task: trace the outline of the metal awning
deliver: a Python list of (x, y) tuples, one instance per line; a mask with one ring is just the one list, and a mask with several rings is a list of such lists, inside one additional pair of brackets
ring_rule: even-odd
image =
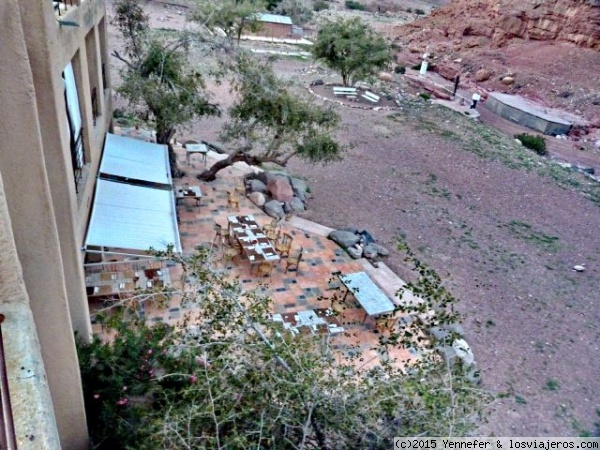
[(109, 180), (97, 179), (96, 193), (85, 244), (86, 248), (90, 246), (148, 251), (151, 247), (157, 250), (165, 250), (169, 244), (173, 244), (175, 252), (181, 253), (182, 249), (178, 229), (174, 195), (172, 191), (168, 190), (117, 182)]
[(107, 176), (119, 177), (129, 182), (140, 181), (168, 185), (172, 185), (169, 163), (168, 149), (166, 145), (157, 144), (118, 135), (107, 133), (102, 160), (99, 171), (100, 177)]

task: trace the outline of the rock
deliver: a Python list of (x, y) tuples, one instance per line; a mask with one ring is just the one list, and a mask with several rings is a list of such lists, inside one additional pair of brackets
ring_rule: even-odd
[(353, 233), (346, 231), (339, 230), (335, 230), (329, 233), (328, 237), (339, 245), (343, 248), (347, 249), (347, 248), (352, 246), (359, 242), (360, 237)]
[(246, 183), (248, 187), (251, 192), (256, 192), (265, 193), (267, 192), (267, 188), (266, 184), (261, 181), (257, 179), (251, 179)]
[(374, 248), (374, 244), (368, 244), (364, 247), (363, 254), (364, 257), (369, 259), (373, 259), (377, 257), (378, 253), (376, 248)]
[(477, 368), (475, 364), (473, 364), (468, 366), (465, 370), (465, 378), (471, 383), (477, 385), (481, 384), (482, 379), (481, 378), (481, 373)]
[(453, 342), (452, 347), (455, 351), (458, 358), (460, 358), (464, 365), (472, 365), (475, 361), (474, 355), (470, 347), (467, 342), (463, 339), (457, 339)]
[(281, 202), (276, 200), (272, 200), (265, 203), (264, 207), (265, 213), (271, 217), (279, 219), (283, 219), (285, 217), (285, 213), (283, 208)]
[(275, 200), (282, 202), (286, 202), (291, 201), (294, 196), (294, 193), (288, 179), (280, 176), (270, 179), (267, 185), (267, 189)]
[(360, 259), (362, 256), (362, 249), (356, 249), (358, 248), (351, 246), (353, 247), (350, 247), (346, 248), (347, 253), (354, 259)]
[(441, 327), (436, 326), (430, 328), (429, 332), (436, 342), (440, 342), (444, 340), (449, 336), (449, 332), (448, 331), (441, 328)]
[(295, 197), (290, 201), (285, 203), (284, 208), (285, 212), (301, 212), (305, 210), (304, 204), (301, 199), (297, 198), (299, 197)]
[(519, 145), (523, 145), (522, 144), (521, 140), (515, 138), (515, 140), (514, 138), (515, 142)]
[(490, 70), (482, 68), (475, 73), (474, 77), (475, 81), (480, 82), (486, 81), (487, 80), (492, 76), (492, 72)]
[(379, 76), (379, 79), (383, 81), (391, 82), (393, 81), (393, 77), (391, 73), (385, 72), (380, 72), (378, 76)]
[(457, 356), (456, 351), (453, 347), (449, 346), (440, 346), (434, 348), (438, 352), (445, 362), (452, 364), (454, 363)]
[(325, 84), (323, 80), (322, 79), (318, 79), (313, 81), (310, 83), (310, 86), (321, 86)]
[(464, 334), (464, 330), (463, 328), (460, 324), (454, 323), (450, 324), (448, 324), (443, 326), (442, 328), (447, 331), (455, 334), (459, 336), (463, 336)]
[(265, 195), (261, 192), (251, 192), (248, 196), (249, 199), (256, 205), (260, 207), (264, 206), (266, 202), (266, 200)]
[(574, 271), (580, 272), (584, 272), (585, 270), (585, 266), (583, 265), (575, 265), (573, 268)]
[(308, 188), (307, 183), (303, 180), (298, 178), (292, 177), (291, 176), (289, 180), (292, 187), (293, 191), (296, 196), (301, 198), (304, 201)]
[(358, 234), (359, 233), (359, 229), (357, 227), (349, 226), (341, 229), (339, 230), (341, 231), (346, 231), (354, 234)]
[(516, 80), (512, 77), (507, 77), (509, 76), (502, 78), (501, 82), (506, 85), (512, 85), (515, 81)]
[(389, 251), (384, 247), (379, 244), (375, 243), (371, 243), (373, 244), (368, 244), (375, 248), (377, 252), (380, 256), (389, 256)]

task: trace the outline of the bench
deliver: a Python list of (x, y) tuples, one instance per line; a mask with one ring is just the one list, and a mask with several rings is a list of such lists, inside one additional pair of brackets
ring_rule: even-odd
[(362, 99), (363, 98), (374, 103), (378, 103), (380, 99), (380, 97), (379, 96), (368, 91), (367, 91), (362, 95)]
[(334, 95), (339, 96), (337, 95), (352, 96), (356, 96), (357, 94), (357, 90), (356, 88), (346, 87), (333, 87), (333, 91)]

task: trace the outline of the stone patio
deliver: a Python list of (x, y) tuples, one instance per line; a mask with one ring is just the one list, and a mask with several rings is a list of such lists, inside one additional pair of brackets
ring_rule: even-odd
[[(332, 293), (329, 285), (333, 273), (366, 272), (397, 305), (398, 301), (396, 291), (405, 284), (381, 261), (377, 268), (365, 259), (354, 260), (342, 249), (326, 237), (331, 229), (298, 217), (293, 217), (288, 221), (280, 221), (282, 231), (293, 236), (291, 256), (303, 248), (303, 258), (298, 269), (291, 269), (286, 273), (285, 257), (275, 263), (270, 276), (258, 277), (244, 257), (216, 262), (216, 267), (223, 269), (228, 276), (238, 279), (244, 289), (259, 289), (273, 300), (273, 314), (287, 314), (309, 309), (330, 308), (330, 302), (326, 300)], [(252, 214), (261, 227), (270, 222), (271, 218), (244, 196), (241, 196), (239, 212), (227, 210), (227, 192), (235, 189), (247, 172), (255, 170), (243, 163), (238, 163), (219, 172), (215, 181), (208, 183), (199, 181), (195, 176), (204, 170), (205, 164), (200, 155), (192, 155), (189, 166), (186, 161), (185, 149), (177, 143), (175, 147), (179, 167), (187, 173), (183, 178), (174, 180), (176, 186), (185, 184), (201, 187), (202, 197), (199, 205), (192, 199), (183, 199), (177, 207), (180, 235), (184, 255), (192, 255), (198, 246), (209, 246), (215, 238), (214, 224), (218, 223), (227, 228), (228, 216)], [(342, 350), (358, 345), (364, 350), (364, 360), (369, 365), (378, 361), (378, 355), (370, 349), (376, 345), (381, 332), (376, 329), (375, 318), (369, 317), (363, 322), (363, 315), (358, 309), (345, 313), (341, 323), (346, 332), (331, 336), (333, 347)], [(176, 299), (166, 310), (159, 310), (150, 304), (144, 305), (142, 311), (150, 322), (167, 321), (177, 321), (183, 313)], [(411, 359), (411, 354), (405, 349), (396, 349), (390, 356), (399, 360)], [(224, 156), (209, 150), (207, 157), (207, 167)], [(145, 139), (149, 137), (132, 130), (121, 130), (125, 135)], [(177, 268), (171, 268), (173, 281), (177, 278)], [(214, 249), (218, 261), (219, 249)], [(411, 298), (406, 293), (404, 299)], [(96, 325), (95, 331), (100, 332)]]

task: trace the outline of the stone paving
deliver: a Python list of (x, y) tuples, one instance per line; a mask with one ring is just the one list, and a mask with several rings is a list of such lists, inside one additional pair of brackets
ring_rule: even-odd
[[(303, 247), (303, 258), (298, 269), (291, 269), (286, 273), (285, 257), (275, 262), (271, 275), (260, 277), (252, 270), (248, 260), (242, 256), (232, 260), (221, 259), (217, 264), (227, 275), (238, 279), (244, 289), (260, 289), (273, 300), (273, 313), (284, 314), (310, 309), (331, 307), (327, 299), (332, 293), (329, 284), (335, 272), (348, 273), (366, 271), (371, 277), (393, 301), (397, 304), (396, 292), (404, 283), (381, 262), (377, 269), (364, 259), (354, 260), (343, 250), (326, 237), (331, 229), (298, 217), (293, 217), (288, 221), (280, 221), (282, 232), (289, 233), (293, 238), (290, 255), (294, 255)], [(205, 169), (205, 164), (200, 155), (192, 154), (189, 166), (186, 161), (185, 149), (176, 144), (175, 150), (180, 168), (187, 173), (183, 178), (174, 180), (176, 186), (187, 184), (201, 187), (202, 199), (199, 205), (192, 199), (183, 199), (177, 206), (180, 234), (184, 255), (192, 254), (198, 246), (210, 246), (215, 237), (214, 224), (219, 224), (227, 228), (227, 216), (252, 214), (261, 227), (270, 222), (271, 218), (244, 196), (240, 196), (240, 209), (233, 211), (227, 210), (227, 193), (241, 184), (244, 174), (253, 169), (242, 163), (238, 163), (219, 172), (215, 181), (209, 183), (199, 181), (195, 176)], [(363, 313), (358, 309), (349, 309), (339, 320), (347, 332), (332, 336), (332, 343), (338, 349), (358, 345), (363, 349), (365, 361), (377, 362), (377, 354), (371, 349), (377, 342), (381, 332), (377, 330), (375, 320), (370, 317), (363, 322)], [(151, 322), (178, 320), (183, 312), (176, 301), (164, 311), (158, 311), (150, 305), (146, 305), (143, 312)], [(406, 349), (396, 349), (391, 356), (404, 361), (412, 356)], [(209, 150), (207, 157), (207, 167), (223, 156)], [(129, 136), (148, 138), (130, 131)], [(220, 249), (215, 249), (215, 255), (219, 254)]]

